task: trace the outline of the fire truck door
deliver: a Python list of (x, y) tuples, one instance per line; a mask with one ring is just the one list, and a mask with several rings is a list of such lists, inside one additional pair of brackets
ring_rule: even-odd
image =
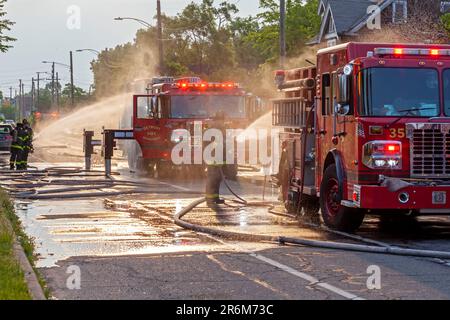
[(160, 132), (160, 127), (158, 123), (157, 104), (157, 97), (154, 95), (138, 95), (140, 96), (134, 96), (133, 126), (134, 130), (134, 137), (141, 146), (144, 157), (149, 154), (152, 154), (153, 149), (155, 149), (155, 142), (159, 141)]

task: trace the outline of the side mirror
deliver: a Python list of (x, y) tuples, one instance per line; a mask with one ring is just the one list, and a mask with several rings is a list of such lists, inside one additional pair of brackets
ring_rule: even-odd
[(350, 105), (348, 104), (343, 105), (343, 104), (336, 103), (335, 108), (335, 114), (342, 116), (348, 115), (350, 112)]
[(339, 87), (337, 100), (338, 104), (344, 105), (348, 105), (350, 102), (350, 81), (351, 77), (349, 75), (343, 74), (339, 74), (338, 79)]

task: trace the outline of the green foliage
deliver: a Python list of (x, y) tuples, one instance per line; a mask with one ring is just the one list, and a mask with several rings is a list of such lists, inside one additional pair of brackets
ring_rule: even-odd
[(6, 105), (2, 105), (0, 108), (0, 114), (3, 114), (6, 120), (7, 119), (15, 119), (16, 113), (16, 109), (14, 106)]
[(447, 14), (442, 15), (440, 19), (443, 26), (447, 32), (448, 33), (450, 34), (450, 13), (445, 13)]
[(6, 12), (4, 8), (5, 5), (7, 0), (0, 0), (0, 52), (5, 52), (13, 46), (7, 44), (16, 40), (16, 39), (11, 37), (4, 34), (5, 31), (9, 31), (11, 30), (11, 26), (15, 23), (5, 18), (6, 14)]
[(0, 190), (0, 300), (28, 300), (32, 297), (30, 297), (23, 273), (13, 253), (14, 235), (14, 230), (11, 230), (8, 220), (13, 209), (11, 204), (6, 195)]
[[(256, 72), (264, 63), (277, 60), (279, 49), (279, 8), (277, 0), (260, 0), (262, 12), (255, 17), (237, 17), (238, 9), (236, 5), (228, 1), (217, 3), (213, 0), (203, 0), (199, 3), (191, 2), (180, 13), (173, 17), (163, 16), (164, 73), (174, 76), (197, 75), (212, 81), (224, 81), (233, 80), (243, 82), (249, 80), (249, 75)], [(120, 93), (125, 89), (127, 84), (136, 79), (150, 78), (158, 73), (158, 45), (157, 28), (151, 27), (137, 31), (135, 42), (117, 46), (113, 49), (102, 51), (97, 60), (92, 62), (96, 97)], [(302, 52), (306, 42), (316, 34), (320, 25), (320, 18), (317, 14), (318, 0), (287, 0), (287, 37), (288, 55), (294, 56)]]

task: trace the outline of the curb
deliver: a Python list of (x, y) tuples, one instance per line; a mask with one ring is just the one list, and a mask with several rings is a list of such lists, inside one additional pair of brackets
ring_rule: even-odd
[[(27, 284), (28, 289), (32, 299), (35, 300), (47, 300), (44, 292), (38, 280), (37, 276), (28, 259), (22, 247), (18, 241), (16, 235), (14, 234), (13, 252), (21, 268), (24, 273), (24, 277)], [(8, 228), (14, 233), (10, 220), (6, 218), (5, 220), (8, 225)]]
[(24, 273), (25, 280), (26, 280), (29, 292), (33, 300), (47, 300), (45, 296), (44, 292), (38, 280), (37, 276), (30, 263), (21, 245), (20, 245), (16, 239), (14, 242), (14, 254), (19, 262), (20, 266)]

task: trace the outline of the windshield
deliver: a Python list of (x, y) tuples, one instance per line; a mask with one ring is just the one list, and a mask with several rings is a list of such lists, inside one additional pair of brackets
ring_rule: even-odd
[(197, 119), (201, 119), (213, 117), (218, 111), (223, 111), (228, 118), (245, 118), (245, 99), (241, 96), (218, 96), (204, 95), (202, 96), (173, 96), (171, 99), (171, 118), (178, 119), (192, 118)]
[(450, 69), (446, 69), (443, 74), (443, 81), (444, 91), (445, 109), (445, 114), (446, 116), (450, 116)]
[(8, 125), (0, 125), (0, 134), (9, 134), (11, 131), (11, 127)]
[(431, 117), (439, 115), (439, 83), (438, 72), (433, 69), (391, 68), (370, 68), (362, 71), (360, 80), (361, 94), (361, 106), (360, 115), (365, 116), (408, 116)]

